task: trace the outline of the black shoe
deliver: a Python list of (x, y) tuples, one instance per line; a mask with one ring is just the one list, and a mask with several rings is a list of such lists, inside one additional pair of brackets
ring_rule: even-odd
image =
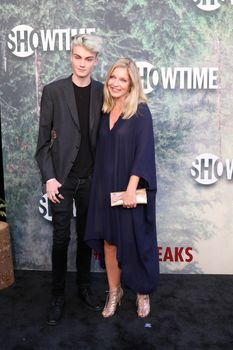
[(80, 298), (85, 304), (88, 308), (94, 311), (99, 311), (103, 309), (103, 305), (98, 301), (96, 297), (93, 293), (89, 287), (80, 287), (78, 293), (78, 294)]
[(47, 318), (47, 323), (50, 325), (56, 325), (60, 319), (61, 319), (64, 307), (65, 301), (63, 294), (62, 296), (53, 296), (50, 304), (49, 307)]

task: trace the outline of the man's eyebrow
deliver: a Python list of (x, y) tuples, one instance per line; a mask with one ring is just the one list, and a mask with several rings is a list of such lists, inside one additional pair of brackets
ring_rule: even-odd
[[(95, 56), (93, 55), (89, 56), (83, 58), (95, 58)], [(82, 56), (76, 53), (73, 53), (73, 55), (77, 56), (82, 57)]]

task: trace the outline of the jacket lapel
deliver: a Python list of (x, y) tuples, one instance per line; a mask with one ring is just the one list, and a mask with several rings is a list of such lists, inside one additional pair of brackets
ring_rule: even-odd
[(70, 111), (73, 119), (75, 123), (78, 128), (78, 130), (80, 130), (80, 126), (78, 114), (77, 108), (74, 91), (72, 80), (72, 76), (71, 75), (68, 79), (67, 77), (67, 83), (64, 88), (64, 92), (66, 101)]

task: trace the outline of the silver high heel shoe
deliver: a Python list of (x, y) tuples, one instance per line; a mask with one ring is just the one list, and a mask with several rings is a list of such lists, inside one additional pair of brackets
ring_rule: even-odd
[(102, 316), (105, 318), (107, 318), (114, 315), (116, 311), (117, 305), (121, 305), (121, 300), (123, 296), (123, 291), (120, 285), (119, 287), (108, 291), (108, 293), (105, 306), (103, 312), (102, 311)]
[(136, 302), (138, 318), (139, 317), (143, 318), (149, 315), (150, 311), (150, 300), (149, 295), (145, 294), (146, 295), (141, 294), (137, 294), (137, 298)]

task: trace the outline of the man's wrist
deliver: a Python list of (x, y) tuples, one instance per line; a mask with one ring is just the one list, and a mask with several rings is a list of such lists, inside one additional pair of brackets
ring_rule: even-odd
[(57, 180), (54, 178), (52, 178), (46, 181), (46, 183), (48, 183), (54, 180)]

